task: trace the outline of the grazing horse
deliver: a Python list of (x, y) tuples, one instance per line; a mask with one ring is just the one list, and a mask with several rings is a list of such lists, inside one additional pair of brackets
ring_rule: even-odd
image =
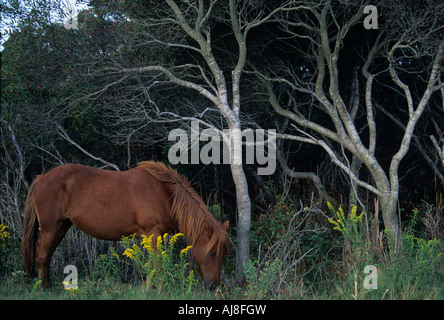
[[(165, 233), (172, 233), (177, 230), (184, 234), (193, 246), (192, 255), (199, 268), (200, 274), (207, 288), (214, 289), (220, 282), (220, 272), (222, 259), (228, 252), (229, 242), (228, 229), (229, 221), (221, 224), (212, 216), (199, 196), (186, 179), (170, 168), (159, 162), (147, 161), (139, 163), (137, 167), (123, 172), (110, 171), (74, 164), (68, 164), (57, 167), (46, 173), (35, 178), (29, 189), (25, 205), (23, 232), (24, 267), (31, 279), (34, 275), (35, 259), (37, 254), (38, 276), (44, 288), (49, 284), (49, 272), (50, 260), (56, 248), (72, 224), (88, 235), (102, 240), (119, 240), (124, 236), (135, 234), (137, 236), (154, 234), (155, 238)], [(40, 227), (40, 241), (36, 253), (36, 244)], [(158, 246), (153, 241), (154, 249)]]

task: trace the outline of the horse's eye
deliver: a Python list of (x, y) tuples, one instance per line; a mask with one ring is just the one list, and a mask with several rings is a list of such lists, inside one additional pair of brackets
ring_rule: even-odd
[(211, 252), (209, 253), (210, 257), (214, 257), (213, 258), (217, 255), (213, 252)]

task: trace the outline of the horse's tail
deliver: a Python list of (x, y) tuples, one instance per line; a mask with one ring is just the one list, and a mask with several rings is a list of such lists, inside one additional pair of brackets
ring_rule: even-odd
[(33, 279), (35, 274), (36, 243), (37, 241), (39, 224), (36, 211), (34, 206), (33, 199), (33, 195), (35, 188), (37, 184), (40, 179), (40, 176), (37, 176), (32, 183), (29, 189), (26, 200), (25, 205), (24, 213), (23, 232), (23, 240), (22, 247), (24, 259), (23, 266), (28, 275), (30, 279)]

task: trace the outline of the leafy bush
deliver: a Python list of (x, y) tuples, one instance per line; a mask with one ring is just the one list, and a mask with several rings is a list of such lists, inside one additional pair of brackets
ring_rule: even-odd
[(269, 211), (260, 214), (256, 220), (252, 222), (251, 243), (252, 247), (255, 249), (259, 248), (259, 245), (268, 248), (285, 235), (290, 224), (296, 224), (301, 221), (300, 217), (295, 215), (299, 210), (295, 207), (297, 206), (292, 199), (285, 200), (283, 196), (278, 195), (276, 198), (277, 200), (273, 207)]
[(312, 203), (307, 206), (281, 196), (276, 196), (277, 202), (269, 211), (260, 215), (252, 224), (251, 240), (252, 244), (252, 253), (257, 253), (257, 257), (249, 261), (245, 268), (245, 275), (247, 286), (246, 296), (253, 299), (274, 298), (281, 297), (290, 298), (300, 298), (304, 291), (302, 284), (303, 280), (315, 266), (322, 262), (320, 260), (331, 247), (330, 232), (324, 225), (322, 211), (318, 204)]
[(385, 269), (385, 285), (394, 292), (398, 292), (410, 298), (425, 298), (423, 294), (435, 287), (441, 291), (440, 295), (444, 295), (444, 275), (441, 264), (442, 262), (442, 249), (438, 240), (436, 239), (426, 241), (425, 239), (415, 237), (407, 234), (403, 236), (402, 246), (396, 254), (392, 257), (391, 261), (387, 261), (384, 265)]
[(262, 270), (258, 269), (256, 265), (259, 261), (254, 261), (248, 260), (246, 264), (244, 269), (244, 273), (247, 283), (247, 289), (245, 292), (244, 297), (248, 299), (263, 299), (268, 298), (276, 293), (276, 286), (279, 281), (280, 270), (283, 262), (277, 259), (273, 261), (266, 261), (264, 266)]
[(101, 254), (94, 264), (94, 268), (91, 273), (92, 280), (102, 282), (119, 281), (123, 278), (124, 263), (120, 257), (116, 252), (115, 247), (110, 247), (108, 254)]

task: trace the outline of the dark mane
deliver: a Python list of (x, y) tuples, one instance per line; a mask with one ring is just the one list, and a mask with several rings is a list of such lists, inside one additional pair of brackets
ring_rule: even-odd
[(180, 232), (184, 233), (190, 242), (195, 243), (207, 232), (210, 239), (206, 249), (207, 253), (215, 248), (217, 256), (223, 256), (228, 253), (229, 239), (227, 232), (217, 220), (212, 215), (208, 210), (203, 202), (186, 178), (178, 174), (175, 170), (164, 165), (163, 163), (151, 161), (139, 162), (138, 167), (147, 171), (159, 181), (165, 182), (176, 186), (173, 194), (171, 215), (176, 220)]

